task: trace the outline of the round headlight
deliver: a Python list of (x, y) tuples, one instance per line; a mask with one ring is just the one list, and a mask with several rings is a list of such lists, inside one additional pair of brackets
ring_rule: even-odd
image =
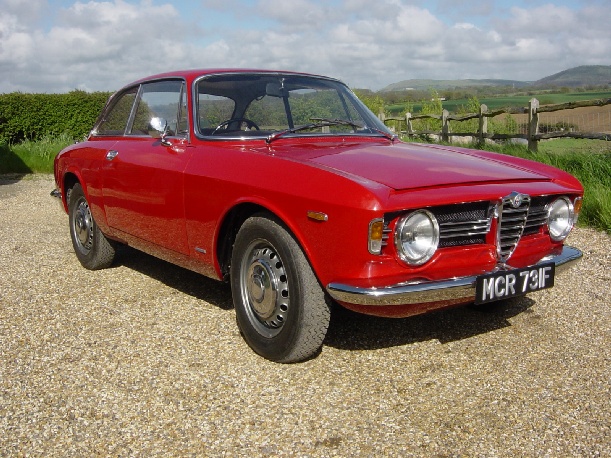
[(395, 245), (400, 258), (407, 263), (411, 265), (421, 265), (427, 262), (433, 255), (437, 249), (439, 241), (439, 228), (438, 223), (434, 215), (428, 211), (424, 210), (419, 210), (401, 218), (398, 222), (395, 233)]
[(574, 223), (574, 211), (572, 203), (565, 197), (557, 198), (549, 207), (548, 214), (548, 227), (551, 239), (555, 241), (562, 241), (569, 235)]

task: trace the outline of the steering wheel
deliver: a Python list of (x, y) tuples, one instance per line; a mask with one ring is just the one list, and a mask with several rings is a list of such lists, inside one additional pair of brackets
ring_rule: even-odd
[(247, 118), (240, 117), (242, 118), (232, 118), (222, 122), (218, 124), (212, 133), (213, 136), (220, 130), (234, 122), (244, 123), (246, 124), (248, 128), (255, 128), (256, 130), (260, 130), (259, 126), (253, 121)]

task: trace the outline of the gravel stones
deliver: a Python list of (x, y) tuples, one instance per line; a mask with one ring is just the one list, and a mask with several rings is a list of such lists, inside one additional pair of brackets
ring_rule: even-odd
[(321, 354), (307, 362), (291, 365), (274, 364), (255, 355), (242, 340), (237, 329), (229, 287), (125, 247), (112, 268), (93, 272), (82, 269), (71, 248), (67, 217), (49, 194), (54, 185), (49, 175), (23, 177), (0, 177), (0, 456), (356, 456), (542, 456), (609, 456), (611, 452), (611, 322), (609, 288), (611, 281), (611, 237), (589, 229), (575, 230), (568, 242), (584, 251), (584, 261), (558, 279), (555, 288), (481, 309), (463, 307), (400, 320), (367, 317), (336, 309)]

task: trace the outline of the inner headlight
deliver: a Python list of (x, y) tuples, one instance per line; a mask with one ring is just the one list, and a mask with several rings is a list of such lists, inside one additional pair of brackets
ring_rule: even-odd
[(424, 210), (419, 210), (401, 218), (397, 224), (395, 232), (395, 245), (400, 258), (407, 263), (411, 265), (421, 265), (427, 262), (433, 255), (437, 249), (439, 241), (439, 225), (434, 215), (428, 211)]
[(551, 239), (555, 241), (562, 241), (569, 235), (574, 223), (574, 211), (573, 206), (569, 199), (565, 197), (557, 198), (549, 207), (548, 214), (548, 227)]

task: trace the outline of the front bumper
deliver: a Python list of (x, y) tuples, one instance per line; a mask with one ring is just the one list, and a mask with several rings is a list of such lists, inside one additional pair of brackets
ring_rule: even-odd
[[(437, 281), (429, 281), (413, 283), (403, 283), (380, 288), (366, 288), (336, 283), (330, 283), (326, 288), (329, 295), (335, 300), (341, 303), (365, 306), (383, 306), (442, 303), (466, 303), (475, 300), (477, 275)], [(570, 267), (582, 258), (582, 252), (576, 248), (565, 246), (559, 254), (547, 256), (539, 261), (536, 265), (545, 263), (554, 262), (557, 275)]]

